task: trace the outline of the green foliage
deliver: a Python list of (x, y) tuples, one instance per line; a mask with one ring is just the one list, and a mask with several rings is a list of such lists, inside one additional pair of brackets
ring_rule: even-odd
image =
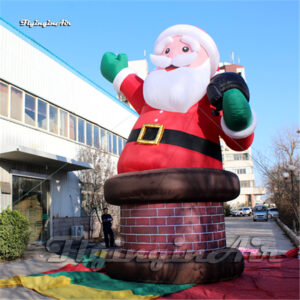
[(0, 260), (12, 260), (17, 258), (21, 256), (24, 252), (29, 241), (30, 232), (28, 219), (22, 215), (19, 211), (7, 209), (0, 213)]
[(224, 215), (226, 216), (230, 216), (231, 212), (230, 206), (228, 204), (224, 204)]

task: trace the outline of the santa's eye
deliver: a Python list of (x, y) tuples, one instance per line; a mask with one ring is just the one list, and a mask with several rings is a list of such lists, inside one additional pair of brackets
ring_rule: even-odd
[(168, 48), (165, 50), (165, 54), (168, 54), (170, 52), (170, 48)]
[(188, 52), (189, 50), (190, 49), (186, 46), (185, 45), (182, 49), (183, 52)]

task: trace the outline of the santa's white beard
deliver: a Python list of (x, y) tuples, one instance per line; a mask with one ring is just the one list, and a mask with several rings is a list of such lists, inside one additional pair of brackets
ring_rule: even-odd
[(185, 113), (188, 109), (202, 98), (206, 94), (206, 90), (210, 80), (210, 62), (208, 58), (204, 64), (197, 68), (183, 67), (175, 69), (171, 71), (161, 70), (154, 70), (147, 76), (144, 82), (143, 93), (146, 103), (154, 108), (168, 111)]

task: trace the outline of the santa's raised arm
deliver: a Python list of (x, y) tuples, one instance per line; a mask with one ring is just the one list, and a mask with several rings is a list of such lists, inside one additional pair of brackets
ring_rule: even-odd
[[(222, 161), (219, 136), (223, 139), (230, 148), (237, 151), (244, 151), (252, 144), (256, 120), (255, 115), (251, 110), (249, 104), (249, 93), (246, 83), (239, 75), (232, 73), (223, 73), (216, 76), (219, 60), (219, 53), (213, 40), (207, 33), (197, 27), (189, 25), (175, 25), (162, 32), (155, 42), (154, 54), (149, 57), (157, 68), (151, 72), (144, 81), (128, 68), (128, 60), (127, 55), (123, 54), (116, 55), (110, 52), (104, 54), (101, 64), (101, 71), (104, 77), (112, 82), (116, 91), (122, 93), (140, 115), (132, 130), (127, 143), (119, 159), (118, 168), (119, 173), (154, 169), (191, 167), (196, 168), (209, 168), (222, 169)], [(212, 114), (212, 109), (221, 112)]]

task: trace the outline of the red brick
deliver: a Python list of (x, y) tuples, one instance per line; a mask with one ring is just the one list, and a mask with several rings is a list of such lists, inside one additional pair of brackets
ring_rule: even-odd
[(135, 243), (137, 244), (131, 243), (126, 243), (125, 246), (126, 249), (141, 250), (149, 251), (153, 250), (157, 250), (159, 249), (158, 245), (154, 244), (141, 244)]
[(152, 216), (156, 216), (156, 210), (154, 209), (133, 209), (135, 210), (131, 210), (131, 217), (143, 217)]
[(225, 230), (225, 224), (224, 223), (220, 223), (219, 225), (218, 223), (218, 227), (217, 231), (220, 231)]
[(136, 225), (149, 225), (149, 218), (136, 218)]
[(122, 232), (120, 233), (130, 233), (131, 231), (131, 227), (127, 226), (125, 226), (121, 225), (120, 231)]
[(158, 215), (159, 216), (174, 216), (174, 209), (166, 209), (160, 208), (162, 209), (157, 209)]
[(141, 226), (139, 227), (132, 227), (131, 229), (131, 233), (144, 234), (156, 234), (157, 232), (157, 227), (155, 226)]
[(180, 251), (187, 250), (193, 250), (193, 243), (185, 243), (181, 246), (175, 248)]
[(227, 247), (226, 246), (226, 241), (224, 238), (223, 240), (219, 240), (218, 242), (219, 248)]
[(192, 215), (201, 215), (201, 216), (206, 214), (205, 208), (203, 207), (193, 207), (192, 210)]
[(121, 217), (130, 217), (130, 211), (132, 210), (128, 209), (121, 209)]
[(149, 205), (147, 204), (135, 204), (135, 208), (138, 209), (148, 209), (149, 207)]
[(150, 220), (150, 225), (165, 225), (165, 218), (163, 217), (159, 217), (161, 218), (152, 218), (148, 219)]
[(166, 243), (166, 235), (152, 235), (151, 238), (151, 243)]
[(200, 235), (198, 234), (185, 234), (184, 237), (186, 242), (195, 242), (200, 241)]
[(200, 223), (202, 224), (206, 224), (211, 223), (211, 216), (201, 216), (200, 219)]
[(193, 243), (193, 249), (196, 250), (206, 250), (207, 248), (207, 244), (206, 242), (203, 242), (199, 243)]
[(126, 218), (120, 218), (120, 225), (126, 225), (127, 223), (127, 222)]
[(152, 209), (160, 208), (164, 208), (165, 207), (165, 203), (156, 203), (154, 204), (149, 204), (149, 208), (154, 208)]
[(211, 241), (207, 243), (207, 248), (210, 249), (215, 249), (219, 247), (219, 243), (216, 241)]
[(183, 224), (183, 217), (168, 217), (167, 220), (167, 225), (172, 225)]
[(150, 243), (150, 236), (148, 235), (137, 235), (137, 242), (142, 243)]
[(136, 236), (137, 235), (126, 235), (125, 237), (125, 241), (128, 242), (136, 242), (137, 241)]
[(205, 234), (207, 227), (208, 226), (201, 224), (199, 225), (193, 225), (193, 232), (196, 233), (200, 233), (204, 232)]
[(183, 243), (184, 239), (184, 235), (167, 235), (167, 242), (170, 243), (174, 243), (179, 244), (181, 243), (176, 243), (176, 241), (181, 241), (181, 239)]
[(212, 232), (219, 231), (218, 228), (218, 224), (208, 224), (207, 227), (207, 232)]
[(171, 234), (175, 233), (174, 226), (160, 226), (158, 227), (159, 233), (160, 234)]
[(214, 240), (218, 240), (222, 238), (222, 232), (216, 232), (212, 235), (214, 235)]
[(165, 244), (161, 243), (160, 245), (159, 243), (159, 247), (160, 251), (174, 251), (175, 249), (174, 245), (170, 244)]
[(192, 233), (193, 231), (193, 230), (192, 226), (185, 225), (183, 226), (175, 226), (176, 232), (177, 233)]
[(223, 214), (224, 212), (223, 206), (221, 207), (217, 207), (216, 212), (218, 214)]
[(127, 218), (127, 225), (135, 225), (136, 223), (135, 224), (136, 220), (135, 218)]
[(210, 215), (216, 214), (216, 207), (208, 207), (206, 208), (206, 212), (209, 216)]
[(166, 208), (177, 207), (182, 207), (182, 203), (166, 203), (165, 206)]
[(192, 202), (190, 203), (182, 203), (182, 206), (185, 207), (191, 207), (189, 208), (197, 206), (197, 202)]
[(201, 241), (202, 241), (204, 242), (213, 240), (213, 234), (211, 233), (202, 233), (201, 236)]
[(187, 224), (199, 224), (200, 218), (201, 217), (193, 216), (187, 216), (189, 217), (184, 217), (184, 223)]
[(187, 216), (191, 215), (191, 208), (175, 208), (175, 216)]
[(220, 215), (220, 222), (224, 222), (224, 214), (222, 215)]
[(121, 209), (134, 209), (135, 208), (135, 204), (123, 204), (125, 205), (121, 205)]
[(220, 216), (212, 216), (212, 221), (213, 223), (217, 223), (220, 222)]

